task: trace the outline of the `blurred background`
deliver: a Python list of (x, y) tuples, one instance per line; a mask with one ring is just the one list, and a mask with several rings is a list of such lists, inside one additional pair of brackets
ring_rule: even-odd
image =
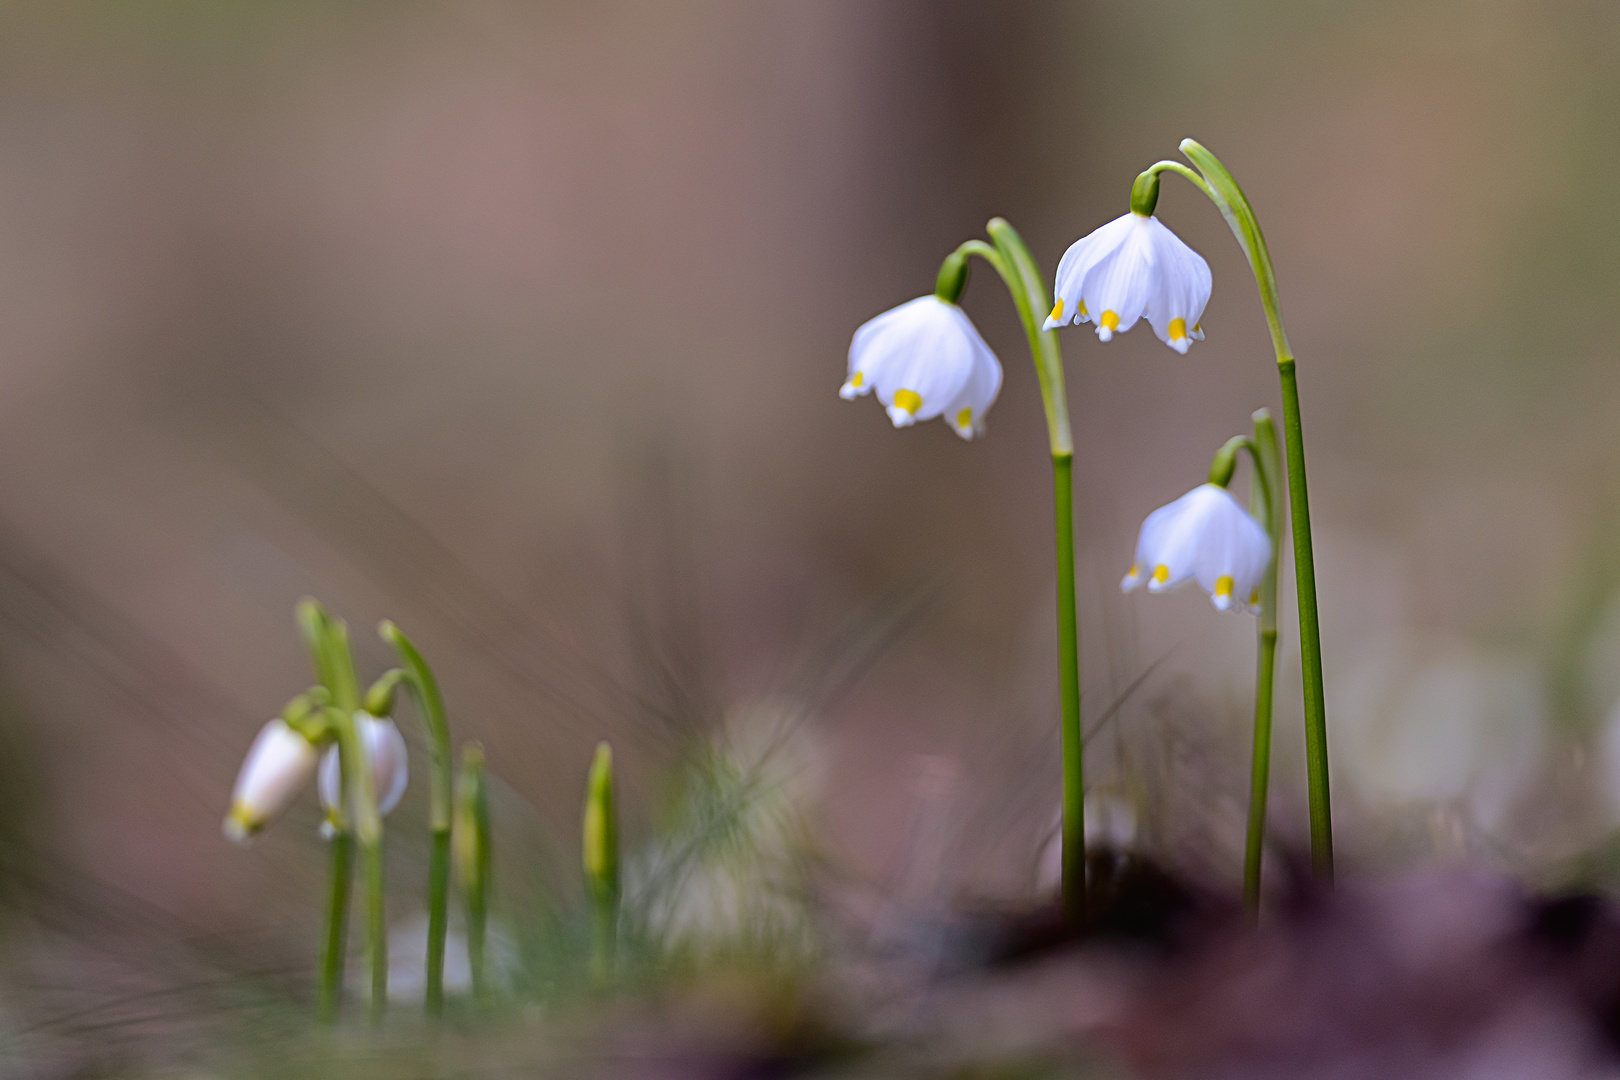
[[(351, 623), (364, 678), (391, 663), (372, 627), (394, 618), (436, 665), (458, 737), (484, 741), (509, 827), (571, 851), (590, 747), (612, 738), (623, 762), (628, 839), (654, 828), (664, 771), (686, 744), (800, 712), (805, 807), (822, 857), (848, 880), (894, 882), (922, 806), (949, 825), (928, 874), (944, 896), (1006, 901), (1033, 895), (1058, 795), (1050, 473), (1034, 375), (1002, 285), (981, 269), (963, 301), (1008, 371), (986, 438), (965, 444), (941, 423), (895, 432), (875, 403), (837, 398), (856, 325), (930, 288), (940, 258), (998, 213), (1016, 224), (1049, 275), (1067, 244), (1125, 210), (1132, 177), (1192, 134), (1221, 156), (1245, 187), (1267, 231), (1300, 373), (1318, 552), (1341, 858), (1360, 871), (1467, 857), (1554, 879), (1620, 822), (1620, 744), (1607, 719), (1620, 696), (1620, 454), (1614, 338), (1620, 147), (1620, 9), (1594, 2), (942, 2), (252, 3), (206, 0), (58, 4), (23, 0), (0, 7), (0, 804), (11, 882), (56, 934), (50, 979), (30, 968), (35, 929), (9, 939), (36, 992), (105, 984), (180, 940), (268, 965), (309, 963), (322, 869), (311, 804), (246, 851), (218, 835), (236, 766), (258, 726), (312, 679), (291, 618), (296, 599), (313, 594)], [(1063, 331), (1076, 454), (1085, 709), (1112, 717), (1092, 742), (1091, 785), (1129, 809), (1138, 841), (1230, 882), (1240, 862), (1255, 626), (1190, 593), (1119, 595), (1141, 517), (1202, 480), (1212, 451), (1277, 397), (1268, 339), (1248, 268), (1214, 208), (1172, 177), (1158, 215), (1210, 261), (1216, 280), (1202, 344), (1181, 359), (1142, 329), (1104, 347), (1083, 327)], [(1284, 613), (1272, 825), (1284, 846), (1304, 838), (1297, 639)], [(402, 827), (391, 853), (408, 915), (426, 841)], [(421, 821), (420, 782), (400, 819)]]

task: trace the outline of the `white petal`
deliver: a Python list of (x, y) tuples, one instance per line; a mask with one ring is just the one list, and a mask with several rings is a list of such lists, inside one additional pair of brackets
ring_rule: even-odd
[[(408, 783), (408, 753), (402, 734), (391, 720), (377, 718), (362, 712), (355, 717), (364, 751), (370, 764), (374, 791), (380, 814), (387, 815), (397, 806)], [(341, 763), (338, 749), (335, 745), (327, 750), (320, 763), (318, 789), (322, 805), (331, 810), (337, 806), (341, 790)]]
[(1193, 577), (1209, 595), (1218, 610), (1248, 610), (1248, 601), (1264, 575), (1271, 558), (1270, 542), (1263, 528), (1224, 488), (1206, 483), (1149, 515), (1139, 535), (1135, 565), (1121, 585), (1129, 591), (1144, 574), (1150, 591), (1165, 591)]
[(270, 721), (258, 733), (244, 760), (233, 790), (232, 805), (225, 823), (225, 834), (233, 840), (244, 840), (257, 832), (287, 809), (315, 770), (317, 750), (304, 736), (278, 718)]
[[(863, 386), (869, 384), (898, 427), (941, 415), (963, 390), (973, 372), (978, 349), (989, 350), (964, 312), (957, 306), (928, 295), (903, 304), (860, 327), (851, 346), (851, 369), (863, 375)], [(861, 391), (846, 382), (850, 397)]]
[[(1155, 270), (1153, 286), (1145, 314), (1159, 339), (1184, 355), (1193, 340), (1203, 340), (1198, 325), (1211, 293), (1212, 279), (1207, 262), (1154, 217), (1149, 222), (1149, 233), (1154, 251)], [(1171, 327), (1177, 321), (1176, 334), (1172, 336)]]
[(1058, 266), (1054, 280), (1054, 301), (1063, 304), (1055, 319), (1049, 316), (1043, 327), (1049, 329), (1072, 322), (1077, 324), (1092, 321), (1096, 314), (1095, 310), (1083, 308), (1082, 289), (1086, 276), (1099, 261), (1119, 247), (1130, 233), (1135, 215), (1128, 213), (1105, 224), (1074, 243), (1068, 248)]
[(944, 418), (962, 438), (970, 439), (985, 432), (985, 415), (998, 396), (1003, 376), (1001, 365), (989, 348), (981, 340), (975, 348), (973, 369), (961, 392), (944, 410)]
[(1120, 244), (1097, 261), (1086, 273), (1080, 291), (1092, 320), (1098, 324), (1098, 335), (1105, 342), (1114, 334), (1126, 332), (1138, 321), (1147, 306), (1154, 280), (1154, 252), (1150, 228), (1151, 220), (1131, 213), (1130, 228)]

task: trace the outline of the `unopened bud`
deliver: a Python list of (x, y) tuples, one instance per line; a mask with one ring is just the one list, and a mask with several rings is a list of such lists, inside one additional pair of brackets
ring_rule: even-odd
[(231, 806), (224, 823), (224, 835), (236, 842), (243, 842), (261, 830), (289, 807), (316, 769), (318, 750), (314, 743), (281, 718), (270, 720), (261, 730), (246, 755), (234, 787)]

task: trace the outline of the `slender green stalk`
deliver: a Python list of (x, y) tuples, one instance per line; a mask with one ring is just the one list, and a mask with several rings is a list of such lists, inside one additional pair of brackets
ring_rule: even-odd
[(582, 863), (593, 915), (592, 977), (597, 986), (610, 985), (615, 971), (620, 900), (619, 849), (615, 792), (611, 748), (604, 742), (598, 745), (589, 774), (582, 826)]
[(986, 225), (994, 246), (978, 240), (967, 241), (948, 257), (940, 273), (936, 295), (955, 304), (964, 285), (966, 258), (976, 255), (994, 267), (1009, 290), (1027, 337), (1040, 388), (1048, 428), (1054, 475), (1062, 747), (1063, 763), (1062, 890), (1065, 921), (1073, 927), (1084, 923), (1086, 907), (1083, 744), (1079, 694), (1079, 644), (1075, 592), (1072, 492), (1073, 443), (1057, 334), (1041, 329), (1051, 302), (1032, 256), (1012, 226), (999, 216)]
[(1277, 629), (1278, 570), (1280, 565), (1282, 514), (1278, 486), (1281, 468), (1275, 424), (1266, 408), (1253, 413), (1253, 437), (1249, 444), (1256, 477), (1251, 494), (1251, 510), (1265, 526), (1271, 542), (1272, 555), (1261, 584), (1255, 701), (1255, 715), (1250, 804), (1245, 857), (1244, 893), (1246, 909), (1252, 919), (1258, 919), (1269, 782)]
[(1086, 914), (1083, 741), (1079, 700), (1078, 643), (1074, 565), (1074, 535), (1072, 505), (1072, 455), (1053, 455), (1056, 518), (1057, 573), (1060, 673), (1062, 711), (1063, 808), (1061, 857), (1064, 916), (1071, 925), (1082, 925)]
[(1319, 878), (1332, 880), (1333, 860), (1325, 707), (1316, 587), (1303, 444), (1294, 358), (1281, 319), (1274, 271), (1257, 217), (1236, 181), (1216, 157), (1193, 139), (1184, 139), (1179, 147), (1200, 174), (1196, 176), (1178, 162), (1158, 162), (1137, 179), (1139, 188), (1165, 170), (1188, 178), (1205, 193), (1222, 213), (1252, 268), (1273, 343), (1281, 383), (1284, 413), (1284, 431), (1300, 625), (1313, 867)]
[(447, 936), (451, 833), (453, 809), (453, 750), (447, 715), (436, 677), (421, 654), (393, 622), (383, 621), (378, 632), (398, 652), (406, 671), (405, 685), (410, 689), (425, 727), (430, 753), (430, 828), (432, 835), (428, 881), (428, 942), (425, 968), (425, 1009), (430, 1016), (442, 1014), (444, 956)]
[(339, 1011), (346, 953), (346, 933), (351, 873), (352, 838), (347, 831), (339, 831), (329, 841), (330, 856), (329, 883), (322, 954), (317, 987), (317, 1016), (323, 1023), (335, 1022)]
[(467, 943), (473, 992), (477, 998), (486, 994), (486, 932), (492, 857), (491, 834), (483, 749), (478, 742), (469, 742), (463, 746), (461, 772), (458, 786), (455, 827), (457, 868), (465, 909)]

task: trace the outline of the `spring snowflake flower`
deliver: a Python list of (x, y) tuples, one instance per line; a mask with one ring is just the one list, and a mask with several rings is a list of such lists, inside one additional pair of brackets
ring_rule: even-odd
[(1271, 559), (1271, 542), (1264, 529), (1223, 487), (1208, 482), (1149, 515), (1140, 530), (1135, 561), (1121, 583), (1127, 593), (1146, 581), (1150, 591), (1162, 592), (1193, 578), (1209, 594), (1217, 610), (1253, 610), (1259, 601), (1259, 586)]
[[(367, 757), (371, 765), (373, 788), (379, 814), (385, 816), (397, 806), (402, 797), (408, 782), (408, 752), (402, 735), (392, 720), (376, 717), (363, 711), (355, 713), (355, 722)], [(317, 786), (321, 803), (327, 809), (329, 817), (322, 827), (323, 835), (330, 835), (332, 831), (330, 816), (338, 805), (342, 787), (339, 748), (333, 744), (321, 759)]]
[(318, 749), (305, 736), (288, 725), (285, 720), (278, 718), (268, 722), (259, 732), (245, 757), (234, 787), (231, 806), (224, 823), (224, 833), (232, 841), (243, 842), (260, 831), (288, 808), (317, 769)]
[(1098, 337), (1105, 342), (1130, 329), (1145, 315), (1159, 339), (1183, 355), (1194, 340), (1204, 340), (1199, 321), (1211, 294), (1212, 280), (1208, 264), (1155, 217), (1132, 211), (1104, 225), (1071, 245), (1058, 266), (1054, 288), (1056, 303), (1043, 328), (1051, 329), (1070, 323), (1096, 322)]
[(984, 416), (997, 397), (1002, 381), (1002, 366), (961, 308), (931, 294), (908, 302), (869, 320), (855, 331), (849, 353), (849, 375), (839, 393), (846, 401), (875, 391), (896, 428), (942, 416), (964, 440), (984, 433)]

